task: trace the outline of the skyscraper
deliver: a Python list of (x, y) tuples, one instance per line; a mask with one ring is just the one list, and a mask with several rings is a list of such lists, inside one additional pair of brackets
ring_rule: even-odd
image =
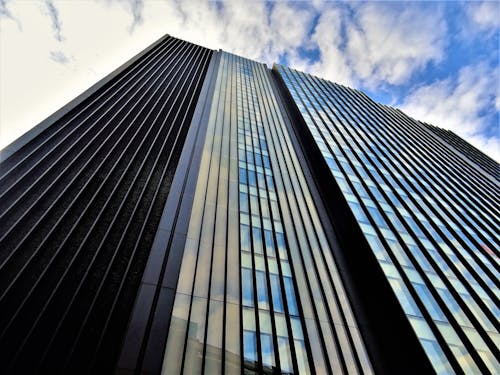
[(265, 65), (221, 51), (213, 51), (166, 36), (1, 152), (0, 174), (0, 355), (7, 371), (24, 373), (36, 371), (196, 374), (283, 373), (353, 374), (498, 373), (498, 164), (451, 133), (411, 119), (398, 110), (375, 103), (360, 92), (275, 64), (271, 71)]

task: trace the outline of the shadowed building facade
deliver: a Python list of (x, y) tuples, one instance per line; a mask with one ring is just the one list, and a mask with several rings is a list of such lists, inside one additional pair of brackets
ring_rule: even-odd
[(414, 120), (395, 109), (378, 104), (359, 92), (276, 64), (271, 71), (265, 65), (221, 51), (214, 51), (166, 36), (2, 151), (0, 167), (0, 356), (6, 372), (92, 372), (188, 374), (251, 374), (498, 373), (498, 298), (498, 164), (452, 133)]

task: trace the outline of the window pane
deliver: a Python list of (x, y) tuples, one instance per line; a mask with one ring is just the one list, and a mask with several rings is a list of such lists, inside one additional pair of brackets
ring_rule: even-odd
[(271, 231), (270, 230), (266, 230), (264, 231), (265, 235), (265, 239), (266, 251), (268, 256), (275, 256), (274, 245), (273, 240), (273, 236)]
[(254, 251), (257, 253), (262, 254), (263, 252), (262, 244), (261, 229), (257, 227), (252, 227), (253, 231)]
[(284, 372), (293, 372), (293, 367), (291, 359), (290, 349), (288, 339), (284, 337), (278, 337), (279, 353), (281, 366), (281, 370)]
[(242, 303), (246, 306), (253, 306), (253, 293), (252, 272), (250, 269), (246, 268), (242, 268), (242, 287), (243, 291), (242, 295), (243, 299)]
[(308, 361), (307, 354), (304, 341), (302, 340), (294, 340), (296, 353), (299, 372), (299, 374), (306, 374), (310, 373)]
[(286, 292), (287, 301), (290, 315), (299, 315), (294, 293), (293, 282), (292, 284), (292, 279), (288, 277), (284, 277), (285, 292)]
[(270, 275), (271, 281), (271, 285), (273, 301), (273, 306), (275, 311), (278, 312), (284, 312), (283, 302), (282, 302), (280, 286), (278, 275), (272, 274)]
[(257, 285), (258, 304), (260, 309), (269, 309), (269, 304), (267, 290), (266, 280), (265, 273), (261, 271), (256, 271)]
[(242, 168), (239, 168), (239, 182), (245, 184), (249, 183), (247, 181), (246, 170)]
[(262, 358), (263, 364), (264, 366), (273, 367), (274, 365), (274, 355), (272, 337), (270, 334), (261, 334), (261, 338)]
[(244, 335), (243, 340), (244, 338), (244, 355), (245, 361), (251, 361), (256, 362), (257, 360), (257, 351), (256, 336), (255, 332), (249, 331), (244, 330), (243, 335)]
[(241, 250), (247, 251), (251, 251), (250, 240), (250, 230), (248, 225), (242, 224), (240, 226), (240, 236), (241, 246)]
[(285, 242), (284, 235), (283, 233), (277, 232), (276, 235), (277, 244), (279, 252), (281, 259), (287, 259), (286, 248)]
[(434, 368), (438, 374), (453, 374), (454, 372), (451, 367), (444, 354), (436, 341), (424, 339), (420, 339), (421, 343), (431, 362)]
[(244, 193), (240, 193), (240, 211), (243, 212), (247, 213), (249, 212), (248, 199), (246, 194)]

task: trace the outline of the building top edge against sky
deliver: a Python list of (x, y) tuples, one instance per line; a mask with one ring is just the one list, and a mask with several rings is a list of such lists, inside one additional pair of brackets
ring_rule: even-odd
[[(498, 51), (500, 8), (495, 1), (453, 2), (296, 2), (192, 1), (179, 3), (171, 0), (159, 2), (92, 2), (72, 4), (57, 0), (27, 2), (7, 0), (0, 11), (2, 33), (0, 119), (0, 148), (4, 147), (31, 127), (38, 119), (46, 117), (81, 92), (90, 82), (97, 81), (121, 63), (164, 34), (177, 35), (214, 50), (219, 48), (271, 65), (276, 62), (362, 90), (375, 100), (401, 109), (415, 118), (453, 131), (498, 161)], [(27, 106), (32, 109), (21, 114), (17, 107)], [(87, 19), (92, 19), (92, 29), (88, 28)], [(21, 44), (32, 48), (19, 49)]]
[[(495, 178), (500, 180), (500, 170), (498, 162), (469, 143), (451, 130), (439, 127), (439, 124), (429, 124), (418, 119), (413, 119), (424, 124), (430, 129), (434, 130), (442, 135), (446, 133), (450, 134), (454, 141), (447, 137), (441, 137), (440, 139), (453, 144), (465, 142), (468, 145), (454, 148), (458, 150), (469, 159), (474, 158), (481, 161), (479, 164), (483, 166), (483, 169)], [(36, 130), (32, 128), (9, 144), (0, 149), (0, 161), (6, 158), (10, 153), (9, 149), (12, 147), (17, 148), (14, 144), (19, 142), (26, 135), (31, 132)], [(381, 106), (386, 106), (398, 111), (405, 113), (398, 108), (378, 102), (373, 99), (361, 90), (337, 83), (333, 82), (332, 83), (358, 92), (369, 100)], [(93, 86), (97, 87), (110, 76), (124, 67), (120, 66), (115, 71), (110, 73), (100, 81), (95, 83)], [(269, 68), (265, 62), (259, 62), (271, 70), (283, 65), (274, 61)], [(79, 96), (84, 95), (93, 89), (91, 87), (80, 94)], [(188, 42), (187, 40), (168, 34), (164, 35), (169, 36)], [(232, 52), (222, 50), (221, 48), (217, 51), (233, 54)], [(310, 74), (312, 76), (324, 80), (328, 79)], [(248, 58), (237, 56), (241, 58), (254, 61)], [(133, 60), (136, 56), (129, 59)], [(138, 55), (143, 54), (141, 51)], [(71, 106), (71, 102), (67, 105)], [(42, 123), (46, 123), (45, 119)], [(53, 116), (51, 115), (47, 120)], [(411, 117), (406, 114), (405, 116)], [(294, 68), (288, 68), (294, 70)]]
[(7, 371), (76, 370), (177, 374), (188, 373), (410, 374), (499, 373), (499, 343), (499, 164), (451, 132), (410, 118), (398, 109), (377, 103), (362, 92), (275, 63), (273, 67), (220, 50), (215, 51), (166, 35), (3, 150), (0, 165), (0, 308), (0, 346)]

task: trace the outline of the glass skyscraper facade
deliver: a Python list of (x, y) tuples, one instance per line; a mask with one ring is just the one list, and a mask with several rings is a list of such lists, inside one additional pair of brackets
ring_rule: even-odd
[(362, 93), (280, 65), (272, 67), (221, 51), (214, 51), (166, 36), (1, 152), (0, 170), (0, 357), (7, 373), (62, 372), (197, 374), (475, 374), (500, 373), (498, 287), (499, 165), (451, 132), (415, 120), (398, 110), (374, 102)]
[(420, 124), (399, 111), (375, 103), (361, 93), (278, 65), (277, 70), (330, 170), (332, 178), (339, 186), (365, 238), (369, 244), (436, 372), (451, 373), (457, 367), (467, 374), (499, 371), (498, 346), (500, 342), (498, 332), (498, 257), (491, 249), (498, 247), (498, 182), (446, 147)]

